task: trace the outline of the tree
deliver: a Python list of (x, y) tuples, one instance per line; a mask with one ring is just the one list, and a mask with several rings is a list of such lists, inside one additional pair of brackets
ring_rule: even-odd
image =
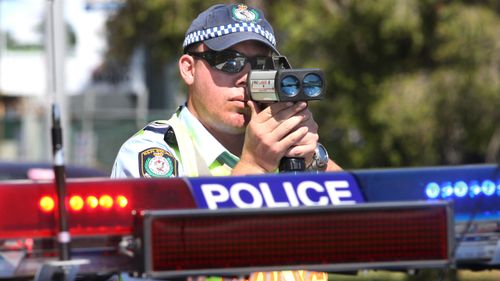
[(107, 23), (109, 51), (107, 59), (120, 62), (126, 65), (135, 49), (142, 47), (145, 51), (145, 63), (146, 83), (150, 91), (149, 109), (163, 109), (175, 107), (173, 96), (178, 93), (172, 93), (167, 90), (169, 82), (176, 85), (177, 81), (171, 81), (168, 76), (168, 64), (182, 53), (181, 48), (185, 33), (191, 22), (199, 12), (207, 8), (217, 1), (195, 0), (186, 1), (182, 0), (128, 0), (122, 8), (110, 18)]
[[(500, 24), (500, 7), (497, 1), (391, 0), (366, 1), (344, 0), (277, 0), (273, 1), (251, 1), (267, 12), (266, 16), (275, 29), (279, 48), (295, 67), (321, 67), (325, 73), (327, 96), (324, 101), (309, 103), (320, 126), (321, 140), (344, 168), (355, 168), (473, 163), (496, 160), (500, 153), (500, 94), (500, 34), (497, 28)], [(110, 55), (124, 58), (129, 56), (133, 48), (142, 45), (149, 51), (149, 62), (165, 63), (179, 54), (184, 34), (193, 18), (201, 11), (212, 5), (216, 1), (130, 0), (109, 22)]]
[(496, 109), (500, 104), (499, 70), (500, 42), (498, 6), (484, 1), (420, 1), (416, 0), (346, 1), (319, 0), (315, 1), (275, 1), (271, 8), (281, 48), (295, 66), (308, 67), (319, 66), (325, 70), (327, 82), (327, 99), (323, 102), (311, 105), (316, 112), (315, 117), (320, 125), (322, 138), (341, 164), (347, 168), (381, 166), (402, 166), (470, 163), (483, 162), (487, 157), (486, 153), (498, 155), (498, 125), (500, 118)]

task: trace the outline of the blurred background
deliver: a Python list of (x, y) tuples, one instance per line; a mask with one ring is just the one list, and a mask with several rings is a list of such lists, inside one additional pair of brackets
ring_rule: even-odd
[[(500, 0), (379, 0), (375, 1), (335, 0), (255, 0), (242, 2), (261, 8), (274, 27), (279, 49), (295, 67), (321, 67), (326, 73), (327, 98), (323, 101), (309, 103), (320, 126), (321, 139), (337, 162), (346, 169), (487, 163), (499, 162), (500, 151)], [(178, 76), (176, 61), (180, 54), (185, 31), (193, 18), (201, 11), (219, 1), (197, 0), (74, 0), (69, 1), (39, 0), (0, 0), (0, 159), (12, 161), (51, 161), (49, 108), (54, 99), (62, 108), (67, 163), (93, 167), (109, 172), (120, 145), (150, 120), (167, 118), (185, 98), (185, 90)], [(60, 76), (58, 97), (51, 92), (51, 62), (47, 55), (49, 43), (47, 23), (49, 2), (54, 4), (55, 47)]]
[[(500, 163), (500, 0), (255, 0), (241, 2), (261, 8), (274, 28), (279, 48), (295, 68), (318, 67), (325, 71), (327, 99), (309, 104), (320, 127), (321, 141), (344, 169)], [(185, 99), (185, 90), (176, 71), (185, 31), (199, 12), (220, 1), (191, 0), (0, 0), (0, 160), (16, 162), (52, 162), (52, 151), (50, 140), (50, 106), (55, 101), (62, 107), (66, 163), (94, 168), (109, 174), (119, 146), (149, 121), (168, 118)], [(435, 272), (431, 271), (417, 280), (498, 280), (500, 275), (470, 272)], [(331, 277), (337, 280), (416, 280), (412, 275), (391, 273), (371, 273), (351, 277), (343, 275)], [(55, 57), (49, 55), (52, 46), (56, 51)]]

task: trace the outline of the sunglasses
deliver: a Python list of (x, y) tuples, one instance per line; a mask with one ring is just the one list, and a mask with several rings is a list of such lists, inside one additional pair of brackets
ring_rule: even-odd
[(238, 73), (242, 71), (247, 63), (250, 63), (252, 70), (270, 70), (275, 69), (273, 58), (270, 56), (262, 56), (248, 57), (244, 55), (233, 50), (229, 50), (218, 51), (210, 50), (202, 52), (198, 52), (188, 51), (186, 53), (191, 56), (198, 58), (204, 59), (211, 67), (224, 72), (229, 73)]

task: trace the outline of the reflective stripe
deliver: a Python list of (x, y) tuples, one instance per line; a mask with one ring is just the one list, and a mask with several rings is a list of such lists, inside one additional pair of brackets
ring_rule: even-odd
[(212, 175), (215, 176), (228, 176), (231, 174), (232, 168), (227, 165), (223, 164), (222, 165), (219, 161), (215, 161), (210, 165), (209, 169)]
[(285, 281), (304, 281), (301, 274), (300, 275), (299, 271), (283, 271), (279, 273), (284, 276)]
[(306, 276), (305, 280), (310, 281), (328, 281), (328, 274), (325, 272), (318, 272), (306, 271)]
[(325, 272), (318, 272), (303, 270), (298, 270), (296, 271), (284, 271), (262, 272), (255, 272), (250, 275), (249, 281), (328, 281), (328, 274)]
[(171, 126), (174, 130), (178, 145), (179, 154), (184, 173), (190, 177), (211, 175), (216, 176), (227, 176), (231, 174), (232, 169), (236, 164), (238, 160), (233, 157), (227, 152), (223, 152), (208, 168), (199, 150), (191, 138), (185, 127), (180, 123), (178, 117), (174, 114), (171, 119), (164, 122)]
[(231, 154), (226, 151), (224, 151), (217, 159), (217, 161), (219, 161), (222, 163), (227, 164), (230, 168), (234, 168), (236, 165), (238, 161), (238, 159), (235, 159)]
[(249, 281), (245, 279), (244, 278), (232, 277), (224, 277), (212, 276), (206, 277), (202, 276), (198, 276), (199, 277), (189, 277), (188, 276), (187, 281)]
[(169, 125), (171, 125), (175, 133), (177, 140), (179, 150), (182, 160), (182, 164), (184, 172), (187, 176), (193, 177), (206, 175), (210, 175), (209, 169), (204, 162), (198, 150), (194, 144), (188, 133), (184, 127), (179, 121), (178, 117), (174, 114), (171, 119), (167, 121)]

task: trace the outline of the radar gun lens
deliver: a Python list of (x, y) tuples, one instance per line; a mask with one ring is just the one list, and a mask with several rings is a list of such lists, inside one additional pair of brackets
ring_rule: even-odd
[(283, 94), (289, 97), (293, 97), (297, 95), (299, 91), (300, 87), (300, 82), (296, 77), (292, 76), (285, 76), (281, 81), (281, 90)]
[(305, 95), (309, 97), (314, 97), (318, 96), (321, 92), (323, 87), (323, 82), (322, 78), (318, 75), (314, 73), (312, 73), (306, 75), (303, 80), (303, 87)]

